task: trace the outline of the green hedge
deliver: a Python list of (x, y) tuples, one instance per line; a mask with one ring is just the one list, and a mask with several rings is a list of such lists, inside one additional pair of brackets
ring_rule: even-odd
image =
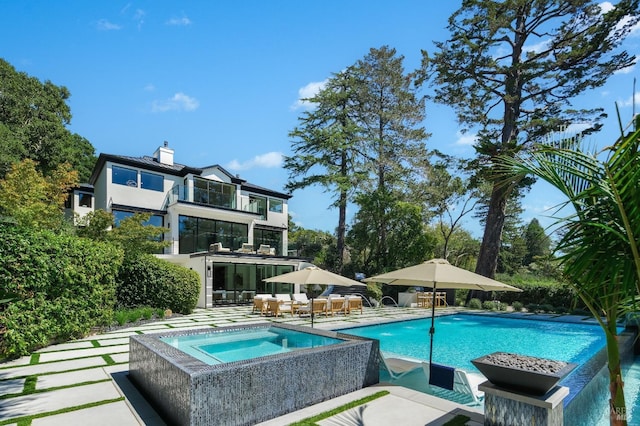
[(519, 283), (514, 285), (523, 290), (523, 292), (496, 292), (495, 296), (496, 300), (512, 305), (516, 301), (525, 306), (531, 304), (546, 305), (550, 305), (554, 307), (561, 307), (569, 309), (583, 306), (575, 292), (569, 285), (560, 283), (551, 285)]
[(200, 276), (194, 271), (168, 262), (151, 255), (141, 255), (125, 261), (122, 266), (118, 277), (117, 294), (117, 300), (118, 306), (130, 308), (144, 306), (150, 306), (158, 308), (169, 309), (174, 312), (186, 314), (191, 313), (197, 304), (200, 290)]
[(23, 229), (10, 225), (0, 225), (0, 298), (5, 300), (0, 306), (0, 353), (5, 357), (13, 357), (27, 354), (50, 343), (86, 336), (93, 327), (109, 324), (112, 318), (115, 299), (115, 278), (123, 256), (122, 251), (111, 244), (96, 242), (68, 235), (59, 235), (52, 232)]

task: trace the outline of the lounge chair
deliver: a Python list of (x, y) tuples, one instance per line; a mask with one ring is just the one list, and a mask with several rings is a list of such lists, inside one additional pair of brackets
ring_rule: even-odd
[(272, 299), (268, 299), (268, 313), (275, 317), (282, 315), (287, 312), (293, 315), (293, 313), (291, 304), (282, 303), (275, 298), (270, 298)]
[(363, 312), (363, 307), (362, 298), (359, 296), (346, 296), (346, 313), (351, 313), (352, 310), (360, 310), (361, 315)]
[(264, 255), (275, 255), (275, 248), (271, 248), (270, 245), (266, 245), (262, 244), (258, 247), (257, 254)]
[(211, 252), (230, 252), (230, 249), (222, 246), (222, 243), (218, 242), (217, 243), (211, 244), (210, 243), (209, 250)]
[(253, 304), (252, 313), (259, 312), (261, 316), (266, 314), (268, 310), (268, 305), (267, 300), (273, 296), (269, 295), (255, 295), (253, 298)]
[[(422, 362), (422, 366), (424, 373), (427, 378), (430, 385), (439, 386), (454, 392), (470, 396), (475, 404), (480, 404), (480, 403), (484, 396), (483, 392), (478, 390), (478, 385), (486, 381), (485, 377), (478, 374), (468, 373), (463, 370), (455, 368), (443, 366), (432, 363), (431, 365), (431, 369), (429, 363)], [(439, 374), (439, 370), (449, 370), (449, 369), (453, 370), (451, 381), (451, 386), (440, 386), (434, 378), (430, 372), (431, 371), (435, 374)]]
[(296, 310), (299, 316), (302, 316), (303, 314), (310, 315), (312, 312), (314, 315), (321, 314), (325, 314), (326, 316), (327, 310), (327, 299), (314, 299), (310, 301), (306, 305), (300, 306)]
[(237, 250), (237, 252), (242, 253), (255, 254), (254, 247), (253, 249), (253, 244), (245, 243), (243, 243), (241, 248)]
[(390, 375), (391, 379), (395, 380), (421, 367), (422, 361), (418, 360), (414, 360), (406, 358), (399, 358), (386, 355), (382, 352), (380, 352), (380, 356), (382, 364), (384, 368)]
[(347, 309), (346, 299), (343, 297), (330, 297), (327, 306), (327, 314), (334, 315), (334, 313), (346, 313)]

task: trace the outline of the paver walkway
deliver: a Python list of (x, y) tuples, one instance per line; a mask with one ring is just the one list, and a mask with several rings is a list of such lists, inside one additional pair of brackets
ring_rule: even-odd
[[(127, 379), (128, 367), (128, 336), (180, 329), (193, 329), (273, 321), (309, 326), (309, 319), (296, 317), (268, 318), (251, 313), (251, 307), (241, 306), (197, 310), (190, 315), (171, 318), (136, 327), (90, 336), (84, 339), (43, 348), (30, 356), (0, 364), (0, 425), (8, 424), (41, 426), (66, 425), (163, 425), (162, 421)], [(441, 424), (438, 420), (448, 419), (461, 406), (403, 388), (388, 387), (392, 393), (367, 405), (366, 413), (367, 425), (388, 424), (389, 415), (396, 419), (411, 416), (417, 423), (401, 421), (396, 424)], [(316, 317), (315, 328), (332, 329), (388, 320), (409, 319), (428, 316), (430, 311), (418, 308), (384, 308), (365, 308), (363, 314), (352, 314), (348, 316)], [(325, 411), (379, 390), (374, 387), (319, 404), (265, 423), (272, 425), (283, 425)], [(322, 425), (339, 424), (348, 416), (359, 415), (355, 412), (347, 412), (323, 421)], [(482, 423), (481, 415), (471, 412), (474, 420)], [(382, 414), (391, 411), (397, 414)]]

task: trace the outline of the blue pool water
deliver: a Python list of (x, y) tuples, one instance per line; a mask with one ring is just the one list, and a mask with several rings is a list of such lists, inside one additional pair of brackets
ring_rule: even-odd
[[(568, 323), (459, 314), (439, 317), (435, 318), (435, 330), (433, 346), (433, 361), (473, 372), (479, 372), (470, 361), (496, 351), (513, 353), (582, 364), (606, 345), (604, 333), (597, 325)], [(382, 352), (425, 360), (429, 360), (429, 331), (431, 319), (425, 319), (402, 321), (393, 323), (345, 329), (340, 331), (350, 334), (378, 339)]]
[(329, 345), (343, 342), (343, 340), (279, 328), (268, 328), (264, 329), (245, 329), (234, 331), (203, 333), (173, 337), (167, 337), (159, 339), (178, 349), (209, 365), (238, 361), (303, 349)]

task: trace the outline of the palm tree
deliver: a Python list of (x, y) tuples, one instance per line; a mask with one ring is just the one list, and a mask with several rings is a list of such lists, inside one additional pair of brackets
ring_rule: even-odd
[(604, 330), (606, 340), (610, 386), (610, 424), (615, 425), (626, 425), (625, 404), (616, 321), (636, 306), (640, 293), (640, 257), (638, 247), (640, 239), (640, 159), (640, 130), (636, 130), (626, 135), (621, 127), (621, 137), (611, 146), (606, 148), (598, 155), (592, 154), (580, 138), (570, 138), (557, 143), (541, 144), (526, 157), (515, 159), (504, 158), (501, 162), (500, 171), (505, 174), (505, 184), (525, 174), (532, 174), (544, 180), (562, 192), (567, 198), (564, 204), (572, 206), (574, 213), (567, 217), (557, 218), (556, 224), (562, 226), (562, 237), (557, 248), (566, 277)]

